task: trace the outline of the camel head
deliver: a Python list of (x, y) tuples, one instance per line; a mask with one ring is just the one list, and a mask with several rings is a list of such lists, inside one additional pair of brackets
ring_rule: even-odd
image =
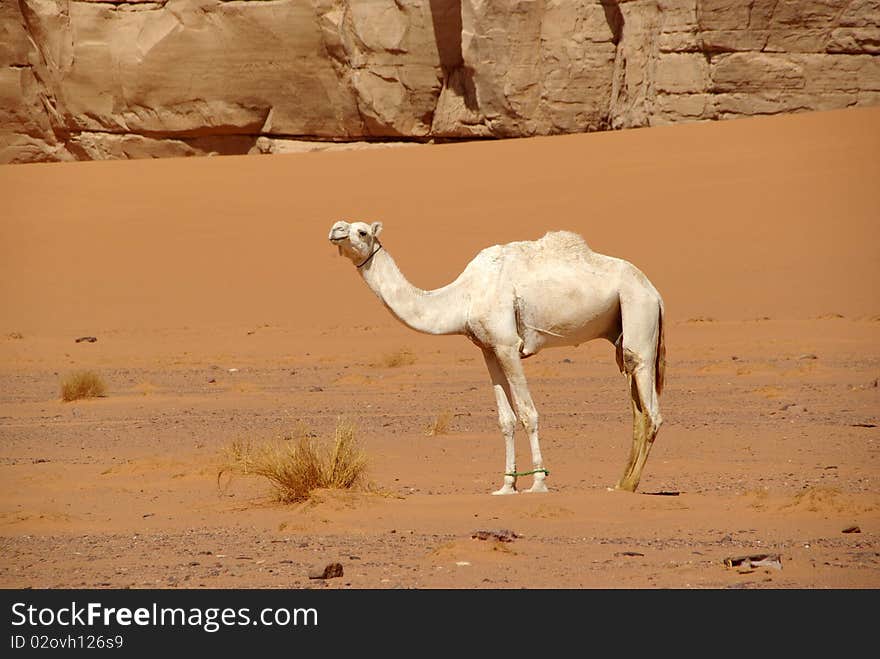
[(360, 222), (349, 223), (344, 221), (337, 221), (333, 225), (329, 234), (329, 241), (337, 246), (340, 254), (345, 256), (357, 265), (364, 263), (373, 253), (378, 248), (379, 244), (377, 239), (382, 229), (382, 225), (379, 221), (371, 224)]

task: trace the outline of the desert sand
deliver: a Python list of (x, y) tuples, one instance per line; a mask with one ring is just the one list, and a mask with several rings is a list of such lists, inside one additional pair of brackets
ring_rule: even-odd
[[(880, 586), (880, 386), (880, 255), (877, 248), (880, 213), (880, 108), (849, 110), (583, 135), (332, 153), (3, 166), (0, 170), (0, 301), (0, 587), (537, 588), (873, 588)], [(451, 281), (481, 248), (563, 229), (580, 232), (595, 250), (631, 260), (648, 275), (666, 299), (668, 363), (662, 426), (637, 494), (609, 491), (621, 474), (630, 442), (631, 419), (625, 385), (608, 342), (545, 351), (524, 364), (539, 411), (550, 494), (489, 497), (500, 484), (505, 459), (491, 389), (479, 352), (466, 338), (419, 335), (393, 319), (326, 238), (336, 219), (383, 221), (383, 242), (413, 284), (428, 289)], [(258, 478), (216, 478), (221, 452), (233, 439), (270, 440), (301, 426), (328, 437), (340, 416), (353, 420), (370, 462), (371, 492), (320, 492), (308, 503), (281, 506)], [(104, 399), (61, 403), (59, 381), (71, 371), (86, 368), (101, 374), (109, 388)], [(726, 558), (778, 553), (780, 565), (727, 567)], [(311, 566), (336, 560), (344, 564), (343, 578), (309, 580)], [(443, 412), (452, 418), (448, 433), (426, 437), (425, 426)], [(518, 534), (512, 542), (471, 538), (475, 531), (504, 529)], [(519, 464), (529, 464), (527, 441), (518, 434)]]

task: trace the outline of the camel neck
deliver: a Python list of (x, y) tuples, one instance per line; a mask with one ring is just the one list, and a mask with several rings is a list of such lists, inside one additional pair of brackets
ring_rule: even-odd
[(388, 250), (384, 248), (375, 252), (369, 263), (359, 270), (366, 283), (395, 317), (415, 331), (432, 334), (460, 334), (465, 332), (467, 300), (460, 278), (448, 285), (438, 289), (426, 291), (413, 286), (403, 275)]

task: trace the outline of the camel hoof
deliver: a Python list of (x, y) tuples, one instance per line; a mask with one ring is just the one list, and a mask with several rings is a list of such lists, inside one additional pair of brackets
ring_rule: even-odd
[(500, 489), (491, 493), (495, 496), (516, 494), (519, 492), (515, 488), (507, 485), (505, 485)]
[(550, 491), (542, 479), (541, 481), (535, 481), (530, 489), (525, 492), (532, 493), (546, 493)]

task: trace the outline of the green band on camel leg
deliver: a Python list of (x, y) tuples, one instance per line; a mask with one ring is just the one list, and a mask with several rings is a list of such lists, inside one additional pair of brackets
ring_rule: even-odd
[(538, 473), (543, 473), (547, 476), (549, 476), (549, 470), (545, 469), (536, 469), (531, 471), (521, 472), (505, 473), (504, 476), (518, 477), (530, 475)]

